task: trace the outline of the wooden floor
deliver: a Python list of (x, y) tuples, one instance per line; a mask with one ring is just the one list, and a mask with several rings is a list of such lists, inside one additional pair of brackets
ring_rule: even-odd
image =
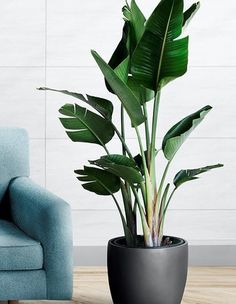
[[(224, 268), (204, 267), (202, 268), (190, 268), (186, 290), (182, 304), (236, 304), (236, 268)], [(110, 304), (112, 303), (108, 288), (107, 275), (105, 268), (80, 268), (75, 268), (74, 279), (74, 301), (61, 302), (55, 301), (47, 302), (51, 304), (56, 303), (67, 304), (71, 303), (84, 304)], [(42, 303), (42, 301), (32, 302), (34, 301), (21, 301), (20, 304), (26, 303), (31, 304)]]

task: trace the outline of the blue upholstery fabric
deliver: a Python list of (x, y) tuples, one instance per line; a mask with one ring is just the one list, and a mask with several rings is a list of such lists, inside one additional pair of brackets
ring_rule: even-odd
[(17, 228), (14, 224), (4, 220), (0, 220), (0, 271), (19, 270), (33, 270), (42, 269), (43, 265), (43, 251), (42, 247), (39, 242), (34, 240), (28, 236), (22, 231)]
[[(11, 299), (22, 300), (26, 299), (37, 300), (37, 299), (68, 300), (72, 298), (72, 233), (70, 207), (66, 202), (36, 184), (28, 178), (29, 172), (28, 141), (27, 133), (23, 129), (11, 128), (0, 128), (0, 201), (2, 200), (0, 211), (0, 217), (5, 217), (10, 220), (12, 225), (1, 219), (0, 224), (0, 300), (7, 300)], [(16, 267), (24, 269), (27, 267), (27, 270), (14, 270)], [(33, 268), (42, 268), (37, 270), (28, 270)], [(11, 270), (1, 270), (1, 266), (4, 269), (13, 269)]]
[(27, 132), (23, 129), (15, 128), (0, 128), (0, 202), (5, 193), (6, 190), (11, 179), (18, 176), (29, 176), (29, 162), (28, 151), (29, 149)]
[(13, 180), (9, 187), (11, 210), (12, 219), (16, 225), (31, 237), (37, 240), (42, 244), (44, 252), (44, 268), (46, 272), (47, 294), (47, 299), (70, 299), (72, 295), (72, 238), (70, 206), (61, 199), (47, 191), (43, 188), (37, 185), (27, 177), (20, 177)]
[(46, 280), (46, 272), (43, 270), (33, 270), (31, 271), (0, 271), (0, 300), (3, 301), (11, 299), (22, 299), (26, 300), (35, 299), (33, 300), (42, 299), (47, 299)]

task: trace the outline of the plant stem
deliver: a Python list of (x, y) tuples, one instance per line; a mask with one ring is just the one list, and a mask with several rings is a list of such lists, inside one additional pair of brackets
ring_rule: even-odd
[[(162, 194), (162, 190), (165, 180), (166, 177), (168, 172), (169, 167), (171, 163), (171, 159), (167, 164), (163, 173), (160, 184), (158, 190), (157, 194), (157, 198), (156, 200), (154, 210), (156, 220), (157, 219), (159, 214), (160, 208), (160, 204), (161, 206), (160, 202)], [(158, 224), (158, 221), (156, 221), (156, 224)]]
[(160, 184), (158, 191), (158, 195), (160, 198), (162, 190), (164, 182), (165, 182), (165, 179), (167, 175), (169, 167), (170, 167), (171, 161), (172, 160), (168, 161), (168, 162), (163, 173)]
[[(123, 199), (125, 193), (127, 204), (125, 204), (126, 216), (127, 224), (128, 226), (131, 230), (133, 233), (133, 218), (131, 218), (132, 216), (132, 209), (131, 194), (130, 187), (127, 181), (125, 181), (125, 185), (122, 191)], [(128, 155), (134, 162), (134, 160), (130, 151), (126, 144), (125, 139), (125, 130), (124, 123), (125, 125), (124, 116), (124, 108), (121, 104), (121, 136), (119, 132), (117, 134), (121, 141), (122, 145), (122, 152), (124, 156), (126, 156), (126, 151)]]
[(134, 187), (135, 186), (131, 186), (131, 188), (135, 197), (135, 199), (137, 203), (139, 210), (141, 218), (142, 225), (144, 237), (145, 245), (148, 247), (153, 247), (153, 241), (152, 243), (151, 233), (149, 227), (147, 223), (145, 214), (142, 206), (137, 192)]
[(134, 226), (134, 232), (133, 232), (135, 236), (134, 245), (135, 246), (136, 246), (137, 236), (137, 202), (135, 198), (134, 200), (134, 204), (132, 212), (133, 212)]
[(158, 237), (160, 237), (160, 233), (162, 220), (164, 215), (164, 211), (166, 204), (167, 197), (170, 185), (169, 182), (165, 188), (163, 195), (161, 198), (158, 214), (156, 232)]
[(106, 146), (107, 145), (103, 145), (104, 150), (106, 151), (107, 155), (110, 155), (110, 153)]
[(115, 131), (118, 137), (122, 143), (123, 147), (125, 148), (127, 153), (130, 158), (130, 159), (134, 160), (132, 155), (126, 143), (121, 134), (114, 124), (112, 124)]
[(126, 240), (128, 246), (133, 246), (133, 238), (132, 234), (130, 230), (127, 226), (127, 224), (125, 220), (124, 216), (117, 200), (113, 193), (111, 193), (111, 195), (118, 209), (119, 213), (121, 217), (122, 222), (125, 236)]
[[(121, 135), (125, 143), (125, 136), (124, 121), (124, 108), (121, 104)], [(122, 151), (123, 155), (126, 155), (126, 149), (123, 143), (123, 140), (122, 143)]]
[(131, 200), (131, 196), (129, 192), (128, 191), (130, 188), (127, 182), (125, 185), (121, 180), (121, 189), (122, 195), (125, 211), (125, 213), (127, 225), (130, 230), (132, 234), (134, 234), (136, 225), (132, 208)]
[(149, 130), (148, 115), (147, 110), (146, 103), (143, 104), (143, 109), (145, 117), (146, 117), (145, 123), (145, 127), (146, 143), (146, 149), (148, 152), (148, 150), (150, 146), (150, 134)]
[(167, 210), (170, 202), (174, 194), (177, 189), (178, 188), (174, 188), (170, 195), (168, 200), (165, 206), (162, 218), (161, 219), (160, 225), (160, 229), (159, 233), (162, 239), (163, 233), (163, 228), (166, 212)]
[(112, 192), (111, 195), (116, 205), (121, 216), (124, 217), (124, 216), (118, 202), (116, 198)]
[(145, 197), (146, 193), (145, 183), (144, 180), (141, 184), (140, 182), (140, 187), (142, 195), (143, 200), (145, 207), (147, 213), (146, 199), (146, 195)]
[(171, 193), (169, 198), (166, 204), (164, 211), (164, 216), (168, 208), (170, 202), (174, 194), (177, 189), (178, 188), (174, 188), (174, 189)]
[(142, 158), (144, 169), (144, 173), (146, 169), (147, 171), (147, 164), (145, 155), (142, 142), (138, 127), (135, 127), (135, 129), (138, 140), (140, 151)]
[[(150, 176), (147, 167), (146, 159), (142, 143), (141, 137), (139, 133), (139, 131), (137, 127), (135, 127), (136, 132), (139, 144), (144, 170), (145, 183), (145, 187), (144, 189), (146, 190), (144, 195), (145, 199), (144, 203), (147, 211), (147, 219), (150, 230), (152, 230), (153, 222), (153, 204), (152, 185), (150, 180)], [(143, 187), (141, 189), (143, 192)]]
[(150, 160), (150, 173), (152, 180), (153, 185), (156, 185), (156, 181), (155, 162), (155, 151), (157, 127), (158, 114), (159, 110), (160, 98), (161, 92), (159, 91), (157, 91), (155, 95), (154, 102), (153, 110), (152, 125), (152, 129), (151, 140), (149, 156)]

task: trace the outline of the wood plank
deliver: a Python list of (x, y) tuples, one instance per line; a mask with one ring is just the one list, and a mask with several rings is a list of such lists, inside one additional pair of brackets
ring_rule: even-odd
[[(182, 304), (231, 304), (236, 303), (236, 267), (224, 267), (220, 268), (212, 267), (193, 267), (189, 269), (188, 281)], [(56, 303), (69, 304), (75, 303), (80, 304), (112, 304), (112, 302), (109, 291), (106, 268), (102, 267), (76, 267), (74, 274), (74, 292), (73, 301), (20, 301), (20, 304), (36, 304), (45, 303), (52, 304)]]
[[(225, 268), (203, 267), (189, 269), (189, 275), (186, 290), (182, 304), (231, 304), (236, 302), (236, 268)], [(75, 272), (75, 291), (74, 295), (76, 300), (78, 299), (80, 304), (111, 304), (112, 302), (109, 293), (107, 278), (105, 268), (77, 268)]]

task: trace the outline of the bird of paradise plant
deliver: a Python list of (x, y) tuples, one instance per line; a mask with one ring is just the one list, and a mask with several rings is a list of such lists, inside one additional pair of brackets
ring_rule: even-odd
[[(120, 214), (124, 230), (127, 246), (139, 246), (137, 239), (137, 210), (141, 219), (143, 234), (143, 245), (147, 247), (155, 247), (163, 245), (163, 228), (167, 209), (176, 190), (185, 182), (197, 179), (199, 174), (223, 165), (217, 164), (195, 169), (187, 169), (179, 171), (174, 177), (173, 186), (166, 182), (167, 173), (175, 155), (190, 134), (204, 119), (212, 107), (208, 105), (177, 122), (165, 135), (162, 141), (161, 148), (157, 149), (157, 141), (158, 113), (162, 88), (170, 82), (186, 73), (188, 62), (188, 44), (189, 38), (182, 35), (183, 31), (199, 8), (199, 3), (195, 3), (185, 11), (183, 0), (161, 0), (147, 21), (134, 0), (130, 4), (126, 1), (123, 11), (124, 24), (122, 37), (108, 64), (93, 50), (92, 55), (104, 76), (107, 89), (118, 97), (121, 103), (121, 126), (120, 130), (112, 121), (113, 105), (111, 101), (103, 98), (72, 92), (47, 88), (40, 89), (60, 92), (75, 97), (83, 103), (92, 107), (94, 112), (77, 104), (66, 104), (60, 108), (59, 112), (63, 115), (60, 120), (71, 140), (75, 142), (81, 142), (101, 145), (106, 153), (97, 160), (90, 160), (90, 165), (75, 171), (77, 177), (83, 184), (83, 188), (99, 195), (110, 195), (114, 200)], [(132, 127), (136, 132), (139, 149), (136, 156), (132, 154), (125, 138), (126, 125), (124, 111), (128, 114)], [(156, 170), (158, 166), (155, 155), (162, 152), (167, 160), (165, 169), (160, 180), (157, 180)], [(122, 154), (111, 154), (106, 144), (111, 141), (115, 134), (119, 138), (122, 148)], [(153, 107), (152, 118), (148, 117), (147, 102), (152, 102)], [(116, 196), (119, 190), (122, 195), (124, 208), (122, 208)], [(145, 127), (145, 144), (140, 134), (140, 125)]]

